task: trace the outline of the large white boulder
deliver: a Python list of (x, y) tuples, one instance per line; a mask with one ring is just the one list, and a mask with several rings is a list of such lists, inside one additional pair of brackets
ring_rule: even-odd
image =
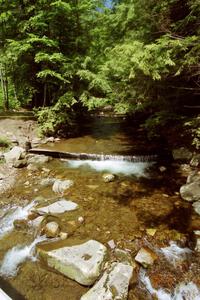
[(78, 208), (78, 205), (74, 202), (68, 200), (62, 199), (49, 205), (44, 207), (38, 208), (36, 210), (40, 215), (47, 214), (58, 214), (63, 213), (67, 211), (72, 211)]
[(56, 180), (54, 183), (52, 188), (53, 192), (62, 194), (63, 193), (73, 185), (73, 181), (71, 180)]
[(110, 269), (105, 272), (101, 278), (86, 294), (82, 296), (80, 300), (123, 300), (127, 299), (128, 293), (128, 288), (131, 277), (132, 277), (133, 267), (129, 265), (121, 263), (113, 263)]
[(18, 160), (25, 157), (25, 149), (21, 148), (23, 147), (16, 146), (14, 147), (10, 150), (11, 151), (5, 153), (4, 156), (6, 163), (12, 163), (12, 164), (16, 162)]
[(82, 244), (69, 247), (64, 247), (57, 249), (49, 251), (45, 251), (41, 249), (38, 249), (39, 255), (45, 259), (49, 267), (51, 267), (55, 269), (66, 276), (74, 280), (83, 285), (92, 285), (96, 280), (99, 276), (102, 270), (107, 255), (107, 251), (106, 247), (102, 244), (94, 240), (90, 240)]

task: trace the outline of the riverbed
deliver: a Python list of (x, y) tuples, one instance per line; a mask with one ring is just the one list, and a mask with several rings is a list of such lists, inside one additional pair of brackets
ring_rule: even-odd
[[(111, 258), (113, 251), (110, 247), (110, 240), (118, 248), (125, 250), (134, 258), (141, 247), (148, 247), (157, 254), (158, 258), (150, 268), (146, 270), (137, 264), (129, 288), (128, 300), (173, 299), (185, 299), (173, 296), (183, 293), (178, 288), (180, 284), (192, 284), (188, 289), (193, 289), (193, 294), (200, 286), (200, 271), (199, 254), (195, 252), (192, 237), (192, 232), (198, 221), (189, 204), (180, 199), (179, 188), (184, 182), (185, 178), (178, 173), (176, 168), (167, 161), (162, 161), (166, 171), (160, 171), (161, 162), (145, 160), (145, 155), (151, 154), (159, 148), (149, 144), (139, 130), (124, 132), (124, 122), (98, 119), (94, 122), (91, 130), (85, 129), (82, 136), (44, 145), (43, 148), (69, 152), (103, 154), (111, 154), (110, 159), (94, 160), (75, 160), (53, 159), (33, 171), (26, 168), (19, 170), (15, 186), (1, 197), (0, 207), (2, 212), (1, 227), (5, 225), (5, 216), (2, 211), (9, 212), (20, 206), (23, 213), (29, 203), (36, 203), (40, 205), (47, 205), (63, 198), (70, 200), (78, 204), (79, 208), (74, 211), (65, 213), (59, 216), (49, 216), (49, 220), (57, 220), (62, 231), (68, 233), (68, 238), (63, 241), (56, 241), (60, 246), (77, 244), (90, 239), (96, 240), (102, 243), (108, 248)], [(89, 289), (48, 268), (42, 261), (35, 259), (35, 253), (29, 253), (17, 268), (16, 273), (12, 274), (4, 272), (1, 277), (0, 285), (13, 299), (44, 300), (56, 299), (63, 300), (78, 300)], [(11, 228), (2, 233), (0, 247), (0, 260), (3, 262), (9, 250), (17, 246), (10, 256), (8, 261), (15, 263), (16, 256), (23, 255), (19, 250), (33, 242), (36, 235), (30, 227), (13, 227), (11, 222)], [(52, 190), (52, 184), (43, 184), (46, 178), (53, 178), (73, 181), (73, 185), (61, 195), (55, 194)], [(171, 245), (176, 245), (168, 250), (179, 254), (181, 249), (188, 249), (192, 251), (185, 255), (181, 255), (173, 262), (161, 251)], [(134, 162), (126, 161), (126, 155), (139, 155), (143, 157), (142, 161)], [(103, 175), (107, 173), (116, 175), (111, 182), (104, 182)], [(163, 289), (170, 298), (161, 298), (159, 289)], [(116, 155), (123, 155), (125, 160), (117, 160)], [(198, 300), (190, 296), (187, 300)], [(81, 216), (83, 222), (79, 222)]]

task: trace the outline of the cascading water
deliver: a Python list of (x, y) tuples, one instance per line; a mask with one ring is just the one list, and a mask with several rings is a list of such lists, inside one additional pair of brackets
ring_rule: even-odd
[(134, 175), (138, 177), (144, 176), (143, 177), (147, 176), (147, 170), (151, 165), (152, 167), (152, 163), (148, 162), (131, 162), (125, 161), (105, 160), (98, 161), (90, 160), (68, 160), (67, 163), (68, 167), (75, 168), (85, 167), (89, 167), (94, 170), (98, 172), (102, 172), (102, 171), (106, 172), (110, 172), (115, 174)]
[(35, 206), (35, 202), (33, 200), (32, 202), (28, 204), (25, 207), (19, 206), (20, 207), (14, 206), (6, 208), (4, 217), (0, 220), (0, 238), (1, 238), (6, 234), (10, 232), (14, 227), (13, 222), (18, 219), (26, 219), (31, 209)]
[(160, 288), (160, 289), (157, 290), (153, 287), (149, 278), (146, 274), (145, 270), (141, 270), (140, 273), (139, 277), (140, 281), (144, 286), (147, 291), (153, 296), (155, 296), (160, 300), (200, 300), (200, 291), (196, 285), (192, 282), (179, 284), (172, 293), (169, 293)]
[(12, 277), (17, 275), (19, 268), (20, 265), (27, 260), (36, 260), (34, 253), (35, 247), (37, 244), (47, 239), (46, 236), (38, 236), (32, 243), (28, 245), (22, 246), (23, 245), (18, 245), (9, 250), (4, 257), (0, 267), (0, 276), (7, 277)]
[(176, 243), (171, 241), (169, 247), (161, 248), (160, 251), (170, 263), (172, 263), (175, 267), (176, 263), (177, 263), (181, 261), (186, 259), (188, 255), (192, 254), (192, 250), (188, 248), (183, 248), (179, 247)]

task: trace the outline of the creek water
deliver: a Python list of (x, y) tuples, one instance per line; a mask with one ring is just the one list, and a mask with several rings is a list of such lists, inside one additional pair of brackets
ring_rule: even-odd
[[(44, 145), (43, 148), (60, 151), (111, 155), (109, 159), (97, 160), (71, 160), (53, 159), (33, 171), (25, 169), (19, 170), (19, 174), (14, 188), (3, 195), (0, 204), (1, 211), (0, 230), (0, 287), (6, 291), (13, 299), (44, 300), (50, 300), (56, 298), (60, 300), (78, 300), (89, 288), (84, 287), (47, 267), (43, 262), (37, 259), (34, 251), (36, 244), (42, 242), (43, 237), (38, 237), (30, 224), (21, 222), (19, 226), (13, 226), (13, 220), (27, 218), (27, 209), (37, 204), (43, 206), (52, 203), (61, 198), (74, 201), (80, 206), (77, 210), (58, 215), (48, 215), (48, 221), (57, 221), (63, 232), (68, 232), (68, 238), (63, 241), (53, 242), (47, 246), (51, 248), (60, 246), (77, 244), (89, 239), (94, 239), (99, 241), (109, 248), (110, 241), (120, 248), (129, 252), (133, 258), (142, 247), (147, 247), (156, 253), (158, 258), (152, 267), (144, 271), (142, 267), (136, 267), (130, 286), (128, 300), (149, 300), (153, 299), (166, 300), (199, 300), (200, 274), (199, 254), (193, 251), (193, 245), (191, 232), (199, 221), (193, 213), (189, 204), (182, 201), (178, 193), (180, 185), (185, 181), (168, 162), (164, 161), (166, 169), (165, 173), (159, 170), (160, 163), (153, 161), (144, 161), (144, 155), (155, 154), (159, 146), (150, 145), (141, 131), (131, 126), (127, 127), (124, 120), (102, 119), (98, 118), (88, 127), (83, 129), (82, 136)], [(45, 178), (68, 179), (75, 183), (62, 195), (55, 194), (52, 190), (52, 184), (43, 183)], [(142, 155), (141, 162), (126, 161), (126, 155)], [(104, 182), (103, 177), (106, 172), (116, 174), (113, 182)], [(123, 160), (116, 159), (116, 155), (123, 155)], [(85, 222), (78, 222), (81, 216)], [(109, 254), (112, 258), (112, 248)]]

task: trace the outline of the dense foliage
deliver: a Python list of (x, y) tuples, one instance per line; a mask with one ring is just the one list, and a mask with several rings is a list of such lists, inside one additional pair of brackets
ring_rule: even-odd
[[(149, 119), (145, 126), (159, 128), (159, 124), (166, 124), (166, 120), (178, 120), (177, 115), (184, 121), (184, 116), (191, 112), (196, 115), (199, 109), (200, 79), (200, 0), (122, 0), (114, 1), (92, 0), (39, 0), (34, 2), (29, 0), (0, 0), (1, 11), (0, 16), (0, 72), (2, 91), (0, 95), (3, 108), (7, 109), (9, 104), (33, 107), (45, 107), (38, 113), (41, 123), (48, 121), (43, 131), (47, 133), (59, 132), (59, 128), (65, 119), (65, 114), (70, 116), (68, 120), (76, 113), (74, 103), (87, 107), (89, 110), (107, 105), (112, 105), (115, 111), (123, 113), (145, 112)], [(64, 106), (65, 113), (60, 114)], [(56, 117), (59, 113), (60, 119)]]

